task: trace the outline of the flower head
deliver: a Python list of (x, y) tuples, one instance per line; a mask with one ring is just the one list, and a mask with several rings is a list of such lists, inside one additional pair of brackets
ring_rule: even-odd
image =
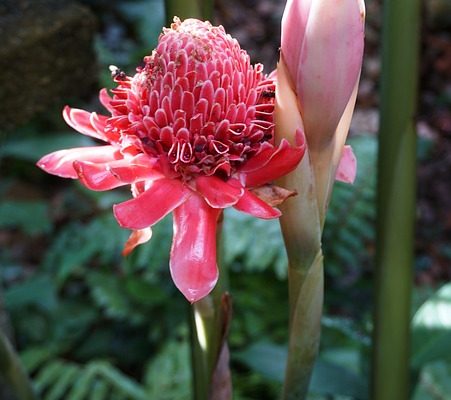
[(277, 70), (276, 127), (277, 137), (282, 138), (291, 133), (296, 126), (303, 126), (308, 145), (310, 164), (313, 171), (316, 196), (322, 225), (324, 221), (334, 179), (352, 183), (356, 174), (356, 160), (349, 145), (344, 147), (356, 98), (363, 56), (365, 7), (364, 0), (287, 0), (282, 20), (281, 57)]
[(218, 275), (216, 260), (216, 225), (222, 209), (232, 207), (260, 218), (277, 218), (281, 212), (274, 207), (292, 193), (267, 184), (293, 170), (303, 157), (306, 142), (299, 131), (296, 145), (290, 145), (285, 139), (276, 147), (273, 139), (274, 81), (264, 74), (262, 65), (251, 65), (248, 54), (222, 28), (194, 19), (182, 21), (176, 18), (170, 28), (163, 30), (156, 48), (132, 77), (113, 68), (116, 87), (111, 98), (105, 89), (100, 92), (100, 101), (112, 115), (106, 116), (66, 107), (62, 113), (66, 122), (79, 132), (108, 143), (102, 146), (63, 150), (44, 156), (37, 164), (47, 172), (64, 177), (78, 179), (91, 190), (107, 190), (130, 184), (133, 198), (114, 206), (114, 215), (121, 226), (134, 230), (126, 244), (124, 253), (129, 253), (134, 247), (150, 238), (150, 227), (173, 211), (173, 240), (170, 259), (170, 271), (176, 285), (189, 301), (193, 302), (207, 295), (215, 285)]

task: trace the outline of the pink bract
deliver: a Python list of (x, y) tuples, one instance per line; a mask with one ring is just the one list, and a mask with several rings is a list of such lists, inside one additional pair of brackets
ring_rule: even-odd
[(132, 199), (114, 206), (114, 215), (122, 227), (134, 230), (124, 249), (125, 255), (151, 237), (150, 227), (173, 211), (174, 233), (170, 259), (170, 271), (176, 285), (189, 301), (194, 302), (207, 295), (215, 285), (218, 275), (216, 260), (216, 225), (223, 208), (232, 207), (260, 218), (277, 218), (281, 212), (272, 207), (293, 192), (285, 191), (282, 199), (268, 202), (258, 196), (258, 189), (294, 169), (304, 155), (305, 141), (302, 133), (298, 132), (298, 144), (292, 147), (285, 139), (276, 147), (273, 138), (274, 81), (263, 74), (262, 64), (251, 65), (248, 54), (222, 28), (194, 19), (182, 21), (174, 18), (174, 23), (161, 34), (157, 47), (132, 78), (117, 70), (114, 77), (117, 86), (110, 97), (104, 88), (100, 93), (100, 101), (111, 115), (106, 116), (66, 107), (62, 116), (70, 126), (81, 133), (103, 141), (107, 145), (58, 151), (43, 157), (37, 164), (46, 172), (63, 177), (78, 179), (91, 190), (107, 190), (131, 184)]

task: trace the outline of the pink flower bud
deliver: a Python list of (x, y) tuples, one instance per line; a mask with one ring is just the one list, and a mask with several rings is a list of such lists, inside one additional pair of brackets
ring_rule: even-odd
[(331, 142), (339, 122), (359, 78), (362, 62), (364, 38), (364, 19), (365, 13), (363, 0), (288, 0), (283, 14), (281, 48), (283, 59), (286, 64), (298, 101), (298, 106), (301, 113), (309, 147), (322, 149)]

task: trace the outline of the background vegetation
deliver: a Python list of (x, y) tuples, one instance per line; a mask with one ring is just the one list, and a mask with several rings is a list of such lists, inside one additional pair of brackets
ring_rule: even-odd
[[(167, 218), (156, 226), (152, 240), (125, 259), (119, 254), (129, 233), (117, 225), (111, 211), (112, 204), (127, 199), (128, 193), (120, 189), (106, 193), (90, 192), (77, 183), (46, 175), (35, 167), (36, 160), (52, 150), (88, 145), (91, 140), (65, 127), (60, 114), (63, 103), (56, 104), (21, 127), (1, 133), (0, 162), (0, 277), (4, 307), (1, 317), (3, 329), (9, 333), (41, 398), (45, 400), (189, 399), (191, 386), (188, 317), (188, 305), (172, 284), (168, 269), (168, 255), (172, 233), (171, 219)], [(336, 184), (324, 234), (326, 265), (326, 303), (321, 350), (312, 381), (311, 399), (367, 399), (368, 387), (372, 301), (377, 139), (370, 123), (355, 127), (351, 141), (360, 163), (356, 185)], [(224, 225), (224, 263), (230, 271), (230, 284), (234, 307), (230, 338), (235, 399), (276, 399), (283, 376), (288, 320), (285, 265), (286, 259), (277, 221), (258, 220), (227, 210)], [(435, 179), (420, 187), (419, 220), (425, 222), (424, 210), (433, 209), (437, 224), (420, 224), (415, 269), (417, 278), (412, 309), (412, 376), (415, 384), (412, 394), (413, 400), (448, 399), (451, 392), (451, 284), (447, 282), (451, 257), (451, 244), (446, 239), (451, 219), (437, 218), (451, 191), (448, 183)], [(98, 18), (98, 32), (95, 43), (98, 66), (97, 88), (113, 85), (107, 65), (114, 64), (129, 72), (154, 46), (164, 20), (163, 4), (158, 0), (84, 0)], [(423, 119), (430, 129), (419, 140), (420, 176), (430, 176), (431, 168), (437, 168), (443, 149), (450, 148), (450, 133), (445, 124), (434, 125), (435, 111), (451, 106), (451, 91), (435, 91), (436, 83), (431, 77), (424, 85), (429, 96), (422, 94)], [(377, 102), (374, 66), (366, 65), (362, 85), (373, 85), (359, 99), (359, 111), (368, 112)], [(217, 18), (240, 35), (242, 9), (218, 1)], [(377, 56), (378, 2), (369, 0), (369, 60)], [(72, 99), (70, 105), (85, 108), (98, 107), (94, 91), (84, 99)], [(279, 2), (269, 0), (258, 5), (262, 21), (269, 17), (262, 4), (282, 12)], [(426, 37), (448, 37), (440, 26)], [(260, 39), (265, 49), (272, 45), (275, 57), (277, 44)], [(273, 29), (280, 14), (268, 21), (268, 29)], [(250, 32), (243, 46), (249, 45), (255, 30)], [(251, 18), (249, 28), (260, 26)], [(255, 6), (251, 0), (240, 7)]]

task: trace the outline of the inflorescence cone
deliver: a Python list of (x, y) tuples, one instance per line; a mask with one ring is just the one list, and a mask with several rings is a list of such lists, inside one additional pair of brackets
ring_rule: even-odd
[(37, 164), (47, 172), (63, 177), (78, 179), (91, 190), (107, 190), (130, 184), (134, 198), (114, 206), (114, 214), (120, 226), (134, 230), (123, 251), (126, 255), (137, 245), (151, 239), (150, 227), (173, 210), (174, 234), (170, 260), (170, 269), (174, 282), (191, 303), (207, 295), (215, 285), (218, 275), (216, 260), (216, 224), (222, 209), (232, 206), (241, 211), (262, 218), (277, 218), (281, 212), (273, 207), (294, 193), (271, 185), (271, 181), (293, 170), (302, 158), (305, 150), (305, 142), (302, 132), (296, 132), (298, 145), (292, 146), (284, 139), (277, 147), (274, 143), (274, 81), (265, 75), (261, 64), (251, 65), (248, 54), (222, 28), (194, 19), (181, 21), (176, 17), (171, 27), (163, 30), (156, 48), (132, 77), (113, 67), (114, 80), (117, 84), (110, 97), (104, 88), (100, 93), (100, 101), (112, 116), (107, 116), (67, 107), (62, 111), (65, 121), (77, 131), (107, 143), (107, 145), (63, 150), (44, 156)]

